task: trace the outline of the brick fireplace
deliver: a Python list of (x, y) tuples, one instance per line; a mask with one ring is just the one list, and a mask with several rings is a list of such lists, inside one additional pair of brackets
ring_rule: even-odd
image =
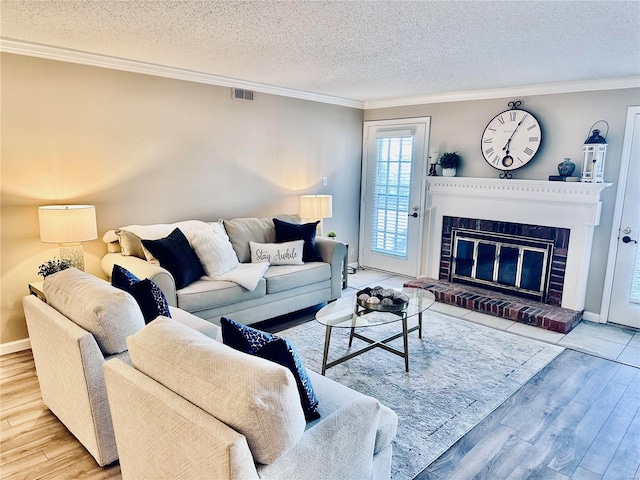
[[(443, 300), (447, 295), (451, 302), (496, 315), (558, 331), (571, 328), (579, 319), (583, 310), (594, 228), (599, 224), (601, 203), (600, 192), (611, 184), (599, 184), (450, 177), (428, 177), (428, 227), (425, 272), (426, 276), (415, 283), (432, 284)], [(539, 293), (535, 288), (538, 277), (531, 278), (532, 266), (547, 261), (532, 275), (541, 275)], [(572, 318), (567, 326), (559, 326), (555, 320), (561, 317)], [(523, 314), (523, 310), (534, 310), (536, 315)], [(462, 244), (454, 239), (462, 234)], [(548, 316), (539, 313), (548, 309)], [(496, 260), (493, 268), (491, 254)], [(509, 301), (518, 308), (509, 306)]]

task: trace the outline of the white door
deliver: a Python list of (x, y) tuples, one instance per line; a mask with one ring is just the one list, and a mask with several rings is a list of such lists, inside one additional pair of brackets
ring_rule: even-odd
[(362, 266), (414, 277), (419, 273), (424, 212), (427, 140), (430, 118), (415, 118), (398, 120), (365, 122), (363, 134), (363, 167), (361, 187), (360, 256), (359, 262)]
[[(618, 199), (617, 217), (614, 217), (614, 231), (619, 224), (618, 235), (612, 239), (612, 249), (615, 253), (609, 309), (607, 317), (607, 321), (614, 323), (640, 328), (640, 249), (637, 244), (640, 239), (640, 107), (630, 107), (628, 113), (620, 175)], [(620, 221), (616, 222), (619, 215)]]

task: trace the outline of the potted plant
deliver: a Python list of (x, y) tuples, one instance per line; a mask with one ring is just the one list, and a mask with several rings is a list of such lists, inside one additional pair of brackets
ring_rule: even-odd
[(64, 270), (72, 266), (72, 261), (68, 259), (59, 260), (55, 258), (47, 261), (39, 266), (38, 275), (43, 277), (43, 279), (50, 275), (59, 271)]
[(461, 157), (455, 152), (447, 152), (442, 155), (439, 160), (442, 170), (442, 175), (448, 177), (455, 176), (457, 169), (460, 165)]
[(330, 239), (335, 240), (337, 236), (336, 232), (335, 231), (331, 231), (327, 233), (327, 237), (332, 238)]

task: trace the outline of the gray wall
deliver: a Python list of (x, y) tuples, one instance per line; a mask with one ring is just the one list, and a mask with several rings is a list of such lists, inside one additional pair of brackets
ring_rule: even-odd
[[(609, 242), (611, 233), (627, 108), (640, 104), (640, 88), (602, 91), (518, 97), (522, 102), (521, 108), (532, 112), (540, 122), (543, 129), (543, 143), (534, 160), (524, 167), (514, 172), (514, 178), (547, 180), (549, 175), (557, 174), (557, 164), (567, 157), (571, 157), (576, 164), (579, 175), (582, 145), (587, 137), (591, 126), (597, 121), (603, 119), (609, 123), (608, 147), (605, 168), (605, 181), (615, 184), (605, 189), (602, 195), (603, 208), (600, 224), (595, 230), (585, 309), (590, 312), (600, 313)], [(464, 158), (458, 175), (466, 177), (495, 178), (499, 173), (485, 162), (480, 151), (480, 139), (485, 126), (498, 113), (509, 108), (507, 103), (515, 98), (497, 99), (433, 104), (365, 110), (365, 120), (376, 120), (427, 116), (431, 116), (430, 146), (438, 148), (440, 154), (446, 151), (456, 151)]]
[[(334, 216), (324, 222), (325, 231), (333, 230), (357, 252), (361, 144), (363, 111), (356, 109), (258, 93), (254, 102), (233, 101), (227, 88), (2, 53), (1, 238), (0, 288), (1, 294), (0, 344), (28, 337), (21, 302), (29, 282), (42, 280), (37, 275), (38, 264), (59, 255), (57, 246), (39, 242), (37, 206), (54, 203), (87, 203), (96, 205), (99, 237), (108, 230), (125, 224), (171, 222), (188, 219), (214, 220), (244, 216), (269, 216), (280, 212), (299, 212), (299, 194), (333, 194)], [(106, 250), (100, 239), (84, 243), (86, 271), (102, 276), (99, 262)], [(322, 186), (322, 176), (328, 176), (328, 186)]]

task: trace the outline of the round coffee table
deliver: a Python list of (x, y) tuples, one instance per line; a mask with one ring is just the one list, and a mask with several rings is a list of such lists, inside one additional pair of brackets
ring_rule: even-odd
[[(418, 329), (418, 336), (422, 339), (422, 313), (430, 307), (435, 301), (434, 295), (430, 292), (421, 288), (405, 287), (400, 290), (409, 297), (408, 306), (402, 310), (393, 312), (385, 311), (371, 310), (361, 307), (357, 302), (356, 298), (350, 299), (340, 299), (321, 308), (316, 314), (315, 320), (326, 327), (325, 341), (322, 368), (323, 376), (327, 369), (339, 364), (377, 347), (403, 357), (405, 361), (405, 371), (409, 372), (408, 341), (408, 334)], [(332, 361), (328, 363), (328, 354), (332, 328), (351, 328), (349, 346), (350, 348), (354, 337), (368, 343), (370, 345)], [(380, 340), (375, 340), (355, 332), (356, 328), (373, 327), (398, 321), (402, 322), (402, 331)], [(403, 351), (390, 347), (387, 343), (401, 336), (403, 337), (404, 345)], [(408, 319), (418, 316), (418, 324), (410, 328), (407, 327)]]

